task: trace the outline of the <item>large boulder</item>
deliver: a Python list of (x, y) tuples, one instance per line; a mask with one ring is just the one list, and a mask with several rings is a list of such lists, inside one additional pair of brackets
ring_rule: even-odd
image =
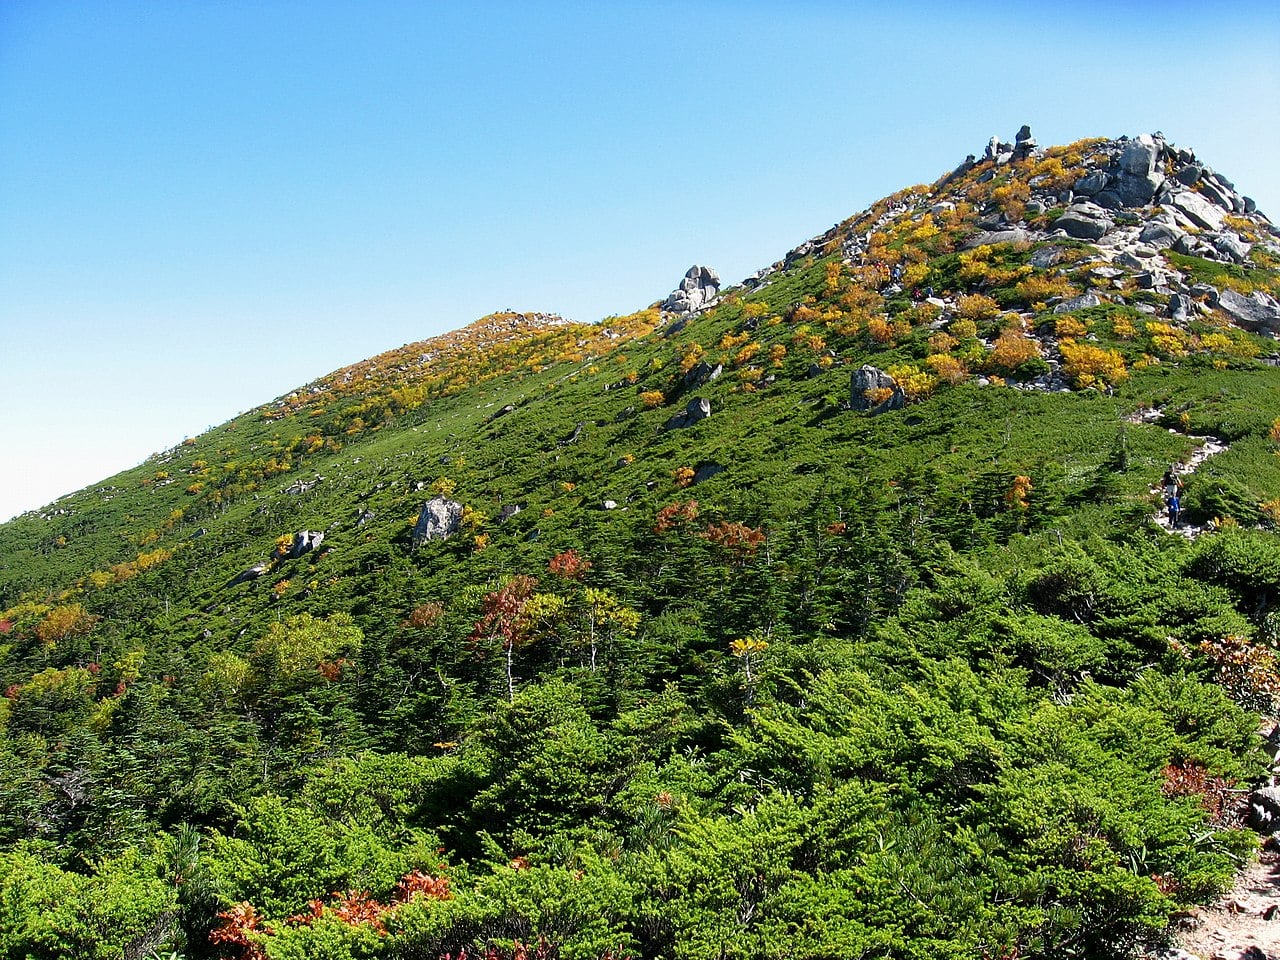
[(1166, 249), (1172, 247), (1187, 234), (1172, 224), (1152, 220), (1146, 224), (1139, 235), (1139, 241), (1159, 249)]
[(670, 418), (664, 426), (664, 430), (673, 430), (687, 427), (711, 416), (712, 410), (710, 399), (704, 398), (693, 398), (688, 403), (684, 411)]
[(1209, 238), (1214, 248), (1226, 258), (1238, 263), (1244, 263), (1248, 258), (1250, 250), (1250, 245), (1244, 242), (1236, 235), (1230, 232), (1226, 232)]
[(1250, 807), (1248, 817), (1248, 825), (1259, 833), (1266, 835), (1275, 833), (1280, 826), (1280, 786), (1267, 786), (1254, 791), (1250, 797)]
[(1123, 205), (1133, 207), (1145, 206), (1151, 202), (1164, 181), (1163, 175), (1157, 171), (1141, 175), (1125, 173), (1118, 177), (1114, 189)]
[(319, 531), (310, 531), (304, 530), (295, 533), (287, 554), (290, 559), (296, 559), (316, 549), (324, 540), (324, 533)]
[(1219, 292), (1217, 299), (1216, 306), (1228, 314), (1242, 327), (1250, 331), (1275, 333), (1280, 332), (1280, 304), (1275, 299), (1259, 290), (1246, 297), (1233, 290), (1225, 289)]
[(851, 374), (850, 393), (850, 406), (852, 410), (869, 412), (873, 415), (902, 408), (905, 404), (905, 394), (894, 378), (884, 371), (871, 365), (864, 365)]
[(1159, 152), (1159, 147), (1151, 136), (1144, 134), (1129, 142), (1122, 151), (1119, 160), (1120, 167), (1123, 172), (1137, 177), (1145, 177), (1154, 171)]
[(1094, 204), (1075, 204), (1052, 223), (1054, 227), (1065, 231), (1068, 235), (1077, 239), (1094, 240), (1099, 239), (1114, 226), (1114, 222), (1105, 216), (1105, 211)]
[(1172, 195), (1169, 202), (1196, 225), (1202, 228), (1217, 231), (1222, 229), (1225, 215), (1224, 210), (1194, 191), (1184, 190)]
[(1176, 293), (1170, 296), (1165, 315), (1177, 323), (1186, 323), (1196, 315), (1195, 301), (1189, 296), (1185, 294)]
[(1105, 171), (1095, 170), (1078, 179), (1073, 188), (1073, 192), (1079, 195), (1092, 197), (1107, 187), (1109, 178)]
[(697, 361), (685, 374), (682, 381), (685, 389), (693, 389), (719, 378), (723, 372), (723, 365), (718, 364), (713, 367), (704, 361)]
[(416, 548), (425, 542), (433, 540), (445, 540), (457, 532), (460, 527), (464, 509), (462, 504), (438, 495), (425, 504), (422, 508), (412, 534), (412, 546)]
[(268, 562), (259, 562), (238, 574), (227, 583), (228, 587), (260, 578), (269, 568)]
[(714, 270), (706, 266), (694, 265), (686, 273), (680, 284), (668, 297), (661, 306), (662, 310), (671, 313), (682, 314), (695, 312), (705, 307), (717, 297), (720, 285), (720, 278)]

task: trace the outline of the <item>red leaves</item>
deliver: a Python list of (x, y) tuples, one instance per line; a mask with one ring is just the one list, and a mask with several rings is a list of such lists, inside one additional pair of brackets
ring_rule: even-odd
[[(451, 899), (452, 895), (447, 877), (429, 875), (417, 869), (403, 876), (396, 886), (392, 901), (384, 904), (370, 896), (367, 891), (352, 890), (332, 893), (330, 904), (319, 898), (308, 901), (306, 911), (288, 917), (285, 922), (292, 925), (310, 925), (327, 913), (349, 925), (367, 924), (380, 935), (386, 936), (385, 917), (400, 906), (418, 898), (437, 900)], [(220, 922), (210, 934), (210, 941), (230, 950), (222, 955), (227, 960), (265, 960), (266, 955), (262, 946), (253, 935), (268, 936), (273, 933), (250, 903), (244, 901), (217, 915)]]
[(1239, 825), (1240, 815), (1240, 798), (1244, 795), (1233, 792), (1233, 782), (1221, 777), (1211, 777), (1204, 766), (1194, 763), (1171, 763), (1161, 770), (1163, 781), (1161, 788), (1163, 795), (1173, 797), (1190, 796), (1197, 797), (1215, 825)]
[(537, 579), (521, 573), (515, 576), (504, 586), (487, 594), (483, 601), (483, 616), (475, 623), (471, 636), (473, 642), (488, 639), (500, 639), (504, 647), (516, 645), (520, 639), (520, 614), (537, 586)]
[(760, 545), (765, 542), (766, 536), (762, 528), (753, 528), (737, 522), (717, 522), (709, 525), (702, 535), (710, 542), (731, 552), (739, 560), (745, 560), (754, 554)]
[(698, 517), (698, 503), (695, 499), (684, 502), (674, 502), (660, 509), (656, 515), (654, 532), (660, 534), (666, 533), (677, 527), (690, 523)]
[(418, 895), (427, 899), (444, 900), (451, 899), (452, 895), (447, 877), (434, 877), (419, 870), (415, 870), (403, 877), (396, 887), (396, 900), (401, 903), (408, 902)]
[(550, 572), (566, 579), (580, 580), (591, 566), (591, 562), (581, 557), (575, 549), (570, 549), (557, 554), (548, 562), (548, 568)]
[(265, 960), (266, 955), (261, 944), (251, 937), (252, 934), (269, 935), (272, 931), (262, 921), (255, 908), (249, 902), (242, 902), (216, 915), (220, 923), (211, 931), (209, 940), (231, 951), (222, 955), (230, 960)]

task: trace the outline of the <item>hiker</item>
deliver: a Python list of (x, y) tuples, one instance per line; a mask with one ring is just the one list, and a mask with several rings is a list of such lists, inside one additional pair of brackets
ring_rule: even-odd
[(1176, 469), (1176, 465), (1171, 465), (1162, 478), (1161, 483), (1171, 527), (1178, 527), (1181, 511), (1181, 494), (1183, 486), (1181, 478)]

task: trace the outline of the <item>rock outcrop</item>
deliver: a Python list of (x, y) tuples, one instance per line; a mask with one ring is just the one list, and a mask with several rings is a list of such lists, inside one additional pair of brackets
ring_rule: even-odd
[(864, 365), (851, 374), (850, 397), (850, 406), (852, 410), (869, 412), (874, 415), (902, 408), (905, 403), (905, 393), (893, 377), (884, 371), (871, 365)]
[(689, 401), (684, 411), (670, 418), (663, 427), (668, 431), (688, 427), (711, 416), (712, 408), (710, 400), (706, 398), (694, 398)]
[(412, 545), (415, 549), (425, 542), (435, 540), (445, 540), (457, 532), (460, 527), (464, 508), (462, 504), (441, 496), (436, 496), (426, 503), (422, 508), (412, 534)]
[(708, 306), (716, 300), (720, 286), (720, 278), (714, 270), (706, 266), (694, 265), (689, 269), (679, 285), (666, 299), (661, 306), (662, 311), (675, 314), (686, 314), (696, 312)]

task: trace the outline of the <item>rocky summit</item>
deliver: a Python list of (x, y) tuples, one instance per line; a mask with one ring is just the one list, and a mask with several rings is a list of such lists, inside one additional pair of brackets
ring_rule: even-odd
[(1026, 125), (926, 185), (906, 186), (734, 284), (695, 264), (668, 296), (593, 324), (512, 309), (344, 367), (159, 453), (138, 466), (0, 527), (0, 957), (199, 960), (516, 960), (741, 960), (872, 956), (904, 960), (1267, 956), (1279, 912), (1272, 851), (1280, 835), (1280, 239), (1268, 218), (1225, 175), (1156, 134), (1042, 147)]

